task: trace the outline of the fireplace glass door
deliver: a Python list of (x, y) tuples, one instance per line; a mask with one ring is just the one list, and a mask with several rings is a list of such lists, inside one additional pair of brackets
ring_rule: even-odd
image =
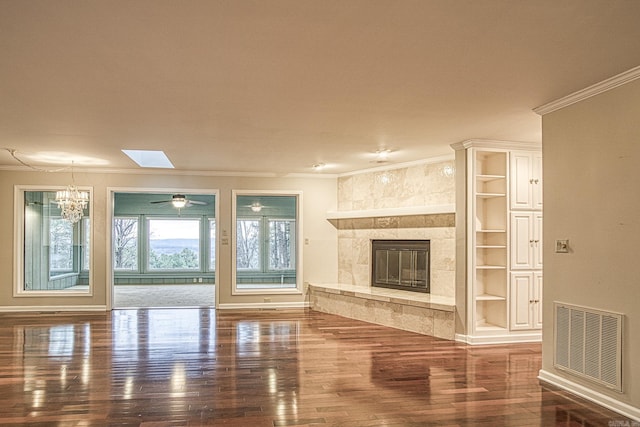
[(382, 287), (423, 292), (429, 292), (429, 241), (400, 241), (394, 240), (388, 241), (374, 240), (372, 244), (373, 252), (372, 286)]

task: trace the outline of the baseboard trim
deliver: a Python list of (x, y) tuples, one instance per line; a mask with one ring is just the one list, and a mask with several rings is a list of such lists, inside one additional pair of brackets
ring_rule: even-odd
[(5, 313), (26, 313), (31, 312), (35, 313), (52, 312), (106, 312), (107, 310), (106, 305), (78, 305), (74, 306), (4, 306), (0, 307), (0, 312)]
[(477, 336), (458, 334), (455, 335), (455, 340), (464, 343), (471, 345), (507, 344), (538, 342), (542, 341), (541, 333), (534, 333), (532, 334), (504, 335), (486, 336)]
[(274, 302), (272, 303), (219, 303), (217, 308), (221, 310), (232, 310), (247, 309), (251, 310), (256, 309), (296, 309), (309, 308), (309, 302)]
[(540, 370), (538, 378), (539, 380), (550, 384), (560, 388), (620, 414), (633, 420), (640, 422), (640, 408), (632, 406), (601, 393), (545, 370)]

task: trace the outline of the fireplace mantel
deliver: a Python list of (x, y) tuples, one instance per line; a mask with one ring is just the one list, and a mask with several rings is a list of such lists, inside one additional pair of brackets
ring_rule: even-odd
[(434, 205), (426, 206), (404, 207), (373, 209), (360, 210), (340, 211), (328, 211), (326, 215), (328, 220), (367, 218), (392, 217), (423, 215), (455, 214), (455, 205), (451, 204), (445, 205)]

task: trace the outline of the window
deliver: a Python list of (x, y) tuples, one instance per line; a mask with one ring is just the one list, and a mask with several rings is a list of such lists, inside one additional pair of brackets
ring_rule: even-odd
[(48, 217), (49, 227), (49, 250), (47, 251), (49, 256), (49, 276), (52, 277), (68, 273), (72, 273), (74, 269), (74, 249), (73, 245), (74, 225), (67, 221), (58, 217)]
[(114, 270), (123, 270), (136, 271), (138, 268), (138, 217), (115, 217), (113, 227), (113, 245), (114, 251), (113, 256)]
[(39, 295), (58, 294), (62, 291), (67, 295), (81, 294), (86, 296), (90, 291), (91, 222), (90, 218), (92, 193), (89, 189), (90, 204), (83, 211), (83, 216), (78, 222), (72, 223), (62, 218), (60, 209), (55, 201), (56, 188), (44, 189), (27, 186), (16, 186), (15, 191), (22, 203), (16, 205), (15, 218), (16, 225), (22, 232), (15, 241), (17, 261), (23, 266), (16, 275), (15, 296), (22, 296), (30, 293)]
[(234, 208), (236, 220), (234, 239), (236, 263), (233, 273), (235, 286), (233, 291), (258, 293), (289, 292), (299, 292), (297, 264), (298, 233), (297, 228), (298, 207), (300, 195), (296, 194), (277, 195), (273, 194), (242, 194), (234, 191)]
[(180, 219), (148, 219), (148, 236), (149, 240), (148, 261), (149, 270), (199, 270), (200, 266), (200, 219)]
[(216, 219), (209, 219), (209, 271), (215, 271), (216, 265)]
[(237, 268), (243, 270), (260, 270), (260, 235), (261, 233), (260, 220), (244, 219), (237, 219), (237, 244), (236, 248), (237, 260)]
[(291, 220), (268, 220), (269, 226), (269, 270), (291, 270), (295, 268), (295, 221)]
[(82, 228), (82, 233), (83, 239), (81, 248), (83, 256), (82, 259), (82, 270), (87, 271), (90, 269), (90, 239), (91, 235), (90, 220), (89, 218), (84, 218), (81, 220)]

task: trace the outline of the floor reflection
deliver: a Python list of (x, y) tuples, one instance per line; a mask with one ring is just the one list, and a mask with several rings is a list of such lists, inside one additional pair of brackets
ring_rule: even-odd
[(306, 310), (217, 312), (211, 309), (140, 309), (93, 315), (66, 314), (2, 316), (0, 327), (0, 425), (163, 425), (223, 424), (240, 426), (315, 425), (365, 426), (390, 425), (431, 425), (435, 423), (458, 425), (602, 425), (625, 418), (554, 389), (540, 386), (536, 378), (541, 363), (540, 344), (470, 346)]

